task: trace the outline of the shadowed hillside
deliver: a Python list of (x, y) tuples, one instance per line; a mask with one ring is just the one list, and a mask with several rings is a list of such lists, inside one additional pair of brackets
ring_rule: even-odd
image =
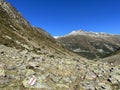
[(113, 53), (112, 53), (105, 58), (101, 59), (100, 60), (100, 61), (110, 63), (112, 65), (120, 65), (120, 48), (117, 50)]

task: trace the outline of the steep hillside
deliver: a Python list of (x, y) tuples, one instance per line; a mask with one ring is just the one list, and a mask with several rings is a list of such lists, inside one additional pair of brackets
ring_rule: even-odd
[(112, 53), (120, 47), (120, 36), (115, 35), (111, 35), (104, 33), (98, 33), (90, 32), (86, 32), (82, 30), (77, 30), (79, 31), (74, 31), (70, 33), (69, 34), (62, 37), (58, 37), (57, 40), (59, 43), (71, 50), (76, 53), (89, 59), (102, 58), (111, 53)]
[(0, 90), (104, 90), (119, 90), (120, 88), (120, 65), (112, 66), (110, 64), (99, 62), (91, 61), (67, 50), (67, 49), (58, 44), (50, 34), (39, 28), (31, 26), (28, 21), (26, 21), (18, 11), (12, 6), (8, 3), (3, 0), (0, 0)]
[(2, 44), (6, 46), (13, 47), (21, 49), (25, 49), (37, 52), (38, 51), (39, 53), (39, 49), (42, 48), (47, 48), (51, 50), (53, 49), (54, 53), (55, 51), (62, 52), (64, 53), (64, 48), (59, 47), (61, 46), (56, 45), (56, 43), (53, 37), (42, 29), (34, 27), (31, 26), (28, 21), (26, 21), (18, 11), (8, 3), (3, 1), (3, 0), (0, 3), (0, 23), (1, 21), (0, 26), (0, 44)]

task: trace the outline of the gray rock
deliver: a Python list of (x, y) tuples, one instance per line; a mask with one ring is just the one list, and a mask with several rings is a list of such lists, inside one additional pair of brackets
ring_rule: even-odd
[(69, 90), (69, 86), (64, 84), (56, 84), (57, 88), (56, 86), (56, 90), (58, 89), (59, 90)]
[(31, 69), (27, 69), (26, 74), (27, 77), (30, 76), (34, 75), (36, 73)]
[(35, 69), (39, 68), (39, 63), (37, 62), (29, 62), (27, 66), (27, 68), (31, 69)]
[(82, 82), (81, 85), (85, 90), (95, 90), (95, 87), (92, 83), (88, 82)]
[(72, 82), (69, 77), (64, 77), (61, 79), (65, 82), (71, 84), (69, 83), (73, 83)]
[(75, 76), (71, 76), (71, 78), (70, 78), (73, 83), (77, 78), (76, 76)]
[(97, 77), (93, 72), (89, 71), (89, 73), (88, 71), (85, 78), (89, 80), (92, 80), (96, 78)]
[(5, 70), (6, 66), (5, 64), (0, 62), (0, 77), (3, 76), (4, 78), (5, 74)]
[(111, 78), (106, 79), (113, 84), (118, 84), (118, 81), (114, 78), (111, 77)]
[(99, 89), (102, 90), (112, 90), (111, 86), (107, 84), (103, 83), (99, 83), (99, 87), (100, 85)]
[(51, 74), (48, 76), (55, 82), (59, 82), (60, 78), (61, 77)]

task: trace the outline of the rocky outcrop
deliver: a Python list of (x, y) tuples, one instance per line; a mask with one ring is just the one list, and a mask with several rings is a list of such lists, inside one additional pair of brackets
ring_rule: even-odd
[[(0, 6), (5, 10), (7, 14), (9, 14), (10, 17), (13, 21), (13, 23), (17, 23), (23, 27), (26, 27), (30, 28), (31, 26), (28, 21), (25, 20), (27, 19), (23, 18), (23, 16), (12, 6), (11, 5), (11, 4), (7, 2), (4, 1), (6, 0), (1, 0), (0, 2)], [(23, 25), (24, 25), (25, 26), (23, 26)]]

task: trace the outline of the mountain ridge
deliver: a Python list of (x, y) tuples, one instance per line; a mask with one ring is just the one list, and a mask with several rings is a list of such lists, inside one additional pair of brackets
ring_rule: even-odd
[[(57, 41), (62, 45), (66, 47), (74, 52), (75, 52), (83, 56), (84, 56), (89, 59), (91, 58), (92, 59), (98, 57), (102, 58), (106, 56), (106, 55), (111, 53), (118, 49), (120, 46), (120, 37), (119, 35), (115, 35), (111, 34), (103, 33), (87, 32), (82, 30), (76, 30), (78, 31), (74, 31), (64, 36), (57, 37), (56, 40)], [(88, 56), (89, 55), (91, 56)]]
[(78, 35), (86, 35), (98, 37), (97, 36), (99, 37), (100, 35), (101, 37), (104, 36), (113, 36), (117, 34), (109, 34), (104, 32), (100, 32), (86, 31), (81, 29), (79, 30), (74, 30), (69, 33), (62, 36), (54, 36), (55, 38), (64, 37), (71, 35), (75, 35), (73, 36)]

